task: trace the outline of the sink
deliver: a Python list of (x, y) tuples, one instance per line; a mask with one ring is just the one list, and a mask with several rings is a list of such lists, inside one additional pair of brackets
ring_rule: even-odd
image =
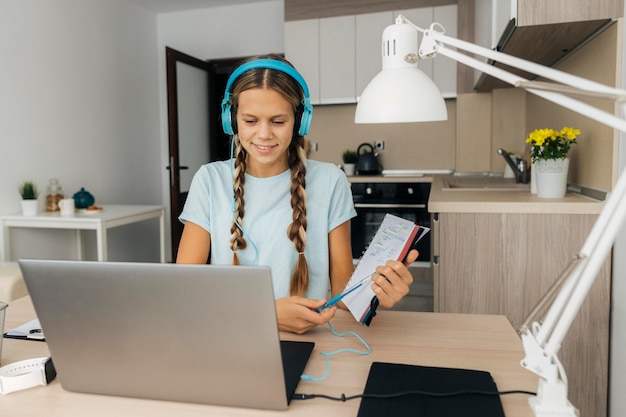
[(455, 176), (443, 179), (443, 190), (446, 191), (524, 191), (528, 192), (530, 189), (530, 184), (526, 184), (516, 183), (514, 178), (506, 178), (499, 176)]

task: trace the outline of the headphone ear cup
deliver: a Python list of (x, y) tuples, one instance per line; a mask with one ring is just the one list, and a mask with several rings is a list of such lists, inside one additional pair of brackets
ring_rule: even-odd
[(231, 134), (233, 135), (237, 134), (238, 129), (236, 115), (236, 110), (235, 108), (231, 108), (230, 115)]
[(225, 134), (230, 135), (234, 135), (231, 117), (232, 113), (231, 107), (229, 103), (229, 94), (225, 94), (225, 96), (221, 104), (222, 111), (221, 114), (222, 127)]
[(300, 133), (301, 130), (303, 113), (304, 113), (304, 107), (303, 105), (299, 105), (296, 110), (295, 115), (295, 120), (294, 127), (293, 131), (294, 135), (303, 136), (305, 136)]
[(301, 136), (304, 136), (308, 134), (312, 118), (313, 108), (309, 105), (303, 105), (299, 106), (300, 112), (300, 116), (297, 123), (299, 126), (298, 134)]

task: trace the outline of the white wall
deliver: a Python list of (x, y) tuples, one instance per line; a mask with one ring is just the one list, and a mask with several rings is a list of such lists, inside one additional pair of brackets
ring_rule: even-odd
[[(284, 52), (284, 2), (280, 0), (242, 5), (160, 14), (157, 19), (158, 31), (158, 43), (160, 108), (162, 167), (167, 166), (169, 153), (167, 115), (166, 68), (165, 47), (169, 47), (203, 60), (249, 56), (259, 54)], [(163, 170), (161, 174), (165, 205), (169, 207), (169, 180), (167, 171)], [(169, 242), (166, 253), (171, 253)], [(168, 210), (167, 217), (171, 216)], [(166, 223), (169, 231), (169, 222)]]
[[(0, 0), (0, 147), (0, 214), (19, 212), (18, 182), (33, 179), (44, 192), (49, 178), (58, 178), (69, 196), (84, 186), (96, 197), (96, 204), (162, 204), (162, 192), (158, 92), (158, 65), (156, 42), (156, 16), (123, 0)], [(15, 231), (14, 257), (26, 256), (57, 258), (75, 257), (75, 241), (68, 231)], [(110, 258), (115, 259), (158, 260), (158, 246), (153, 250), (134, 237), (151, 233), (157, 242), (157, 221), (114, 231), (110, 236)]]

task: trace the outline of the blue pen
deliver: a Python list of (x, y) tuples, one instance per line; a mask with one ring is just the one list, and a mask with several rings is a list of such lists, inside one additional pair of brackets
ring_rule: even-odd
[(330, 307), (336, 304), (344, 298), (344, 297), (358, 288), (364, 283), (362, 281), (357, 284), (348, 290), (332, 298), (322, 306), (316, 310), (319, 314), (322, 310)]

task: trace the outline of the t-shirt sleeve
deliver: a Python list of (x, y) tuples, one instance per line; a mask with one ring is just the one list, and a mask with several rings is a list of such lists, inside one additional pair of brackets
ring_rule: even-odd
[(329, 213), (329, 228), (328, 232), (354, 217), (357, 215), (354, 205), (350, 185), (344, 173), (340, 169), (335, 169), (332, 178), (332, 186), (331, 201)]
[(182, 212), (178, 218), (182, 223), (191, 222), (203, 228), (211, 234), (211, 221), (210, 216), (211, 192), (208, 173), (206, 171), (206, 167), (201, 167), (193, 177), (185, 204)]

